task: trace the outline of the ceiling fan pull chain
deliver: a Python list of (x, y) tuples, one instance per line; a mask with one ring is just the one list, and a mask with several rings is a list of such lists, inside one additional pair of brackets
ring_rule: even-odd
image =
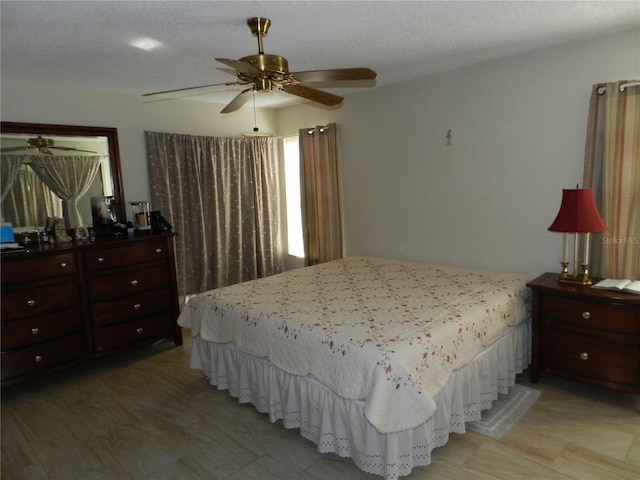
[(257, 126), (257, 116), (256, 112), (255, 93), (255, 88), (252, 92), (253, 97), (253, 101), (254, 119), (254, 126), (253, 131), (258, 133), (259, 129)]

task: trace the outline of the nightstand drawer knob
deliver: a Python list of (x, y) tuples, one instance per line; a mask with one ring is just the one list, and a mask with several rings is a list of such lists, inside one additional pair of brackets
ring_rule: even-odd
[(584, 311), (586, 312), (582, 312), (582, 317), (585, 319), (590, 319), (591, 315), (592, 314), (588, 311)]
[(581, 361), (582, 360), (586, 360), (584, 361), (588, 360), (589, 356), (588, 353), (584, 352), (580, 354)]
[(36, 355), (34, 359), (36, 363), (38, 363), (42, 361), (43, 359), (44, 358), (40, 355)]
[(68, 265), (64, 262), (63, 262), (59, 264), (60, 269), (61, 268), (64, 268)]
[(157, 253), (162, 253), (162, 249), (160, 248), (158, 248), (154, 251)]
[(137, 334), (142, 334), (143, 332), (143, 328), (137, 328), (136, 330)]
[(137, 303), (138, 304), (134, 304), (133, 307), (134, 310), (140, 310), (142, 308), (141, 304)]
[(36, 302), (35, 300), (31, 299), (27, 301), (27, 305), (30, 307), (31, 307), (35, 306)]
[(133, 280), (129, 283), (133, 286), (137, 286), (138, 285), (138, 281), (137, 280)]
[(36, 327), (35, 327), (31, 329), (31, 333), (34, 335), (37, 335), (39, 333), (39, 329)]

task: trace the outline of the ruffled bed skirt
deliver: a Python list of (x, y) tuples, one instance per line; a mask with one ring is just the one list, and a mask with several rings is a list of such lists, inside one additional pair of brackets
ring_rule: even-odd
[(391, 434), (381, 434), (367, 422), (364, 413), (364, 401), (345, 399), (337, 396), (313, 378), (297, 376), (286, 373), (265, 359), (241, 353), (231, 344), (208, 343), (197, 336), (193, 339), (191, 367), (203, 371), (218, 389), (227, 391), (241, 403), (252, 403), (259, 412), (268, 413), (272, 422), (281, 420), (286, 428), (300, 428), (301, 435), (315, 443), (321, 453), (331, 452), (344, 457), (351, 457), (356, 465), (363, 471), (383, 476), (388, 480), (409, 474), (414, 467), (430, 465), (432, 449), (445, 445), (451, 433), (465, 433), (465, 422), (480, 420), (480, 411), (490, 408), (499, 393), (505, 394), (515, 382), (516, 375), (526, 368), (530, 359), (531, 331), (530, 322), (526, 321), (510, 329), (495, 343), (481, 351), (470, 364), (453, 373), (445, 387), (435, 398), (437, 409), (433, 417), (415, 429)]

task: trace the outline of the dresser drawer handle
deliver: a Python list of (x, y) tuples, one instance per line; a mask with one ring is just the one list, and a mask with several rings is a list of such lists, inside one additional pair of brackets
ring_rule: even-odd
[(133, 280), (129, 283), (133, 286), (137, 286), (138, 285), (138, 281), (137, 280)]
[(98, 257), (98, 261), (99, 263), (103, 263), (104, 262), (104, 258), (102, 257)]
[(586, 312), (582, 312), (582, 315), (583, 319), (590, 319), (591, 315), (592, 314), (588, 311), (584, 311)]
[(38, 356), (35, 356), (35, 362), (38, 363), (42, 361), (43, 359), (44, 358), (40, 355), (36, 355)]
[(585, 361), (589, 359), (589, 356), (587, 352), (584, 352), (580, 354), (580, 358)]
[(162, 253), (162, 249), (160, 248), (158, 248), (154, 251), (157, 253)]
[(143, 328), (137, 328), (136, 331), (138, 334), (142, 334), (143, 332)]
[(31, 333), (34, 335), (37, 335), (39, 333), (39, 329), (36, 327), (35, 327), (31, 329)]
[(138, 303), (133, 305), (134, 310), (140, 310), (142, 306), (140, 306), (142, 305)]
[(59, 264), (60, 269), (61, 268), (64, 268), (68, 265), (64, 262), (63, 262)]
[(35, 306), (36, 302), (35, 300), (31, 299), (27, 301), (27, 305), (30, 307), (31, 307)]

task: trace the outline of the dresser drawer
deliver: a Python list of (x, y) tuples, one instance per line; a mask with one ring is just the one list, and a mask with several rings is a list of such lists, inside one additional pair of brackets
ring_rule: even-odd
[(616, 383), (640, 387), (640, 345), (632, 343), (608, 342), (597, 336), (583, 335), (552, 328), (544, 329), (545, 342), (541, 353), (547, 370), (556, 373), (565, 373), (572, 377), (580, 377), (590, 383), (595, 383), (599, 380), (609, 383)]
[(68, 364), (79, 360), (86, 356), (87, 352), (84, 335), (76, 334), (71, 336), (32, 346), (25, 348), (4, 352), (3, 351), (1, 356), (2, 366), (2, 380), (29, 374), (45, 373), (49, 369), (60, 369)]
[(80, 287), (77, 281), (67, 281), (69, 282), (56, 283), (38, 288), (3, 288), (1, 307), (2, 321), (10, 320), (35, 315), (40, 315), (44, 313), (57, 311), (81, 304), (81, 300)]
[(19, 261), (3, 261), (1, 272), (2, 285), (4, 285), (27, 282), (34, 282), (49, 278), (55, 278), (64, 275), (75, 275), (78, 270), (76, 255), (72, 252), (68, 252), (49, 255), (44, 255), (26, 259), (22, 256)]
[(169, 265), (165, 262), (160, 264), (152, 264), (147, 267), (140, 267), (133, 269), (120, 271), (116, 274), (92, 277), (89, 281), (89, 286), (91, 301), (103, 300), (126, 295), (130, 295), (145, 291), (163, 287), (170, 284)]
[(108, 269), (121, 268), (146, 262), (150, 262), (156, 260), (166, 260), (168, 257), (167, 246), (167, 242), (163, 240), (156, 241), (136, 242), (124, 244), (120, 247), (100, 248), (99, 247), (87, 249), (85, 256), (86, 267), (90, 274)]
[(557, 322), (589, 328), (627, 333), (640, 333), (640, 305), (607, 303), (554, 295), (544, 295), (541, 304), (541, 318), (544, 323)]
[(11, 321), (3, 321), (1, 333), (1, 345), (3, 351), (10, 349), (17, 348), (47, 341), (53, 339), (58, 338), (82, 331), (83, 325), (82, 310), (78, 307), (72, 307), (72, 308), (59, 311), (54, 314), (47, 314)]
[(173, 320), (171, 312), (163, 312), (159, 314), (153, 315), (119, 324), (98, 328), (94, 332), (94, 342), (96, 352), (105, 352), (111, 350), (118, 349), (138, 343), (145, 342), (153, 338), (157, 338), (170, 335), (172, 331)]
[(170, 289), (163, 288), (107, 301), (101, 301), (93, 302), (92, 307), (92, 318), (94, 326), (116, 323), (138, 318), (154, 313), (170, 309), (172, 299)]

